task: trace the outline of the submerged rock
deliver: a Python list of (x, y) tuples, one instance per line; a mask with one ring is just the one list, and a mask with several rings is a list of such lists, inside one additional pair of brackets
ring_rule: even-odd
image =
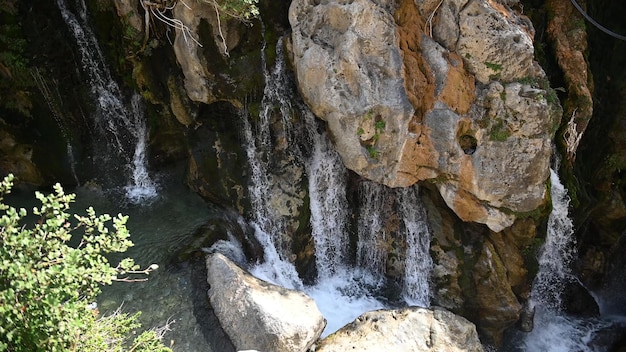
[(322, 352), (369, 351), (384, 351), (406, 352), (432, 351), (463, 352), (483, 351), (474, 325), (464, 318), (440, 308), (429, 309), (416, 307), (411, 307), (393, 310), (379, 310), (364, 313), (353, 322), (321, 341), (316, 351)]
[(214, 253), (207, 257), (207, 274), (210, 287), (208, 294), (215, 313), (222, 327), (238, 350), (257, 350), (267, 352), (274, 351), (278, 352), (305, 351), (318, 339), (326, 325), (326, 321), (311, 298), (301, 292), (280, 287), (255, 278), (232, 262), (222, 254)]

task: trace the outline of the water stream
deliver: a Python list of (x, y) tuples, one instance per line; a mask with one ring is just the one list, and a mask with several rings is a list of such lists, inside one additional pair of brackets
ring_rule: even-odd
[[(246, 116), (242, 116), (243, 136), (251, 172), (249, 190), (253, 211), (250, 224), (255, 228), (256, 237), (264, 248), (264, 261), (249, 269), (257, 277), (281, 286), (302, 290), (314, 299), (328, 323), (323, 336), (330, 334), (366, 311), (388, 307), (386, 299), (377, 295), (385, 279), (386, 248), (381, 209), (384, 203), (394, 198), (395, 193), (386, 187), (370, 182), (362, 182), (357, 261), (357, 266), (349, 257), (350, 241), (347, 227), (351, 216), (346, 194), (347, 182), (347, 171), (325, 132), (319, 130), (316, 119), (305, 105), (293, 98), (293, 85), (286, 73), (281, 41), (278, 42), (275, 68), (265, 71), (266, 85), (260, 116), (255, 125), (251, 124)], [(271, 167), (273, 152), (272, 140), (288, 144), (289, 155), (297, 165), (304, 165), (308, 182), (311, 233), (315, 244), (317, 278), (314, 285), (304, 285), (289, 258), (291, 253), (283, 247), (281, 235), (287, 227), (272, 201), (273, 180), (278, 178)], [(429, 300), (428, 276), (430, 272), (428, 246), (430, 240), (416, 188), (398, 192), (408, 245), (404, 296), (409, 304), (428, 306)], [(295, 130), (290, 119), (295, 110), (304, 119), (304, 129)], [(279, 124), (278, 131), (282, 136), (272, 136), (271, 122)], [(305, 150), (296, 142), (305, 140), (312, 144)], [(273, 112), (281, 115), (279, 119), (272, 119)]]
[(433, 267), (433, 263), (430, 253), (430, 243), (431, 235), (426, 220), (426, 214), (419, 198), (419, 190), (417, 186), (397, 189), (400, 216), (403, 220), (407, 246), (406, 252), (404, 281), (403, 290), (403, 298), (410, 305), (429, 307), (431, 294), (430, 289), (429, 274)]
[(113, 79), (97, 41), (89, 26), (86, 7), (83, 0), (78, 0), (75, 5), (78, 16), (70, 10), (65, 0), (56, 0), (57, 5), (65, 22), (73, 35), (80, 53), (82, 69), (86, 75), (95, 107), (95, 111), (92, 116), (94, 125), (94, 165), (100, 174), (98, 180), (108, 189), (114, 185), (125, 184), (125, 195), (129, 201), (139, 204), (157, 196), (157, 187), (147, 171), (146, 150), (147, 130), (140, 96), (135, 94), (129, 104), (125, 103), (121, 90)]
[[(251, 273), (267, 281), (286, 287), (302, 290), (314, 298), (328, 322), (324, 336), (335, 331), (364, 312), (389, 306), (389, 301), (378, 293), (386, 274), (386, 234), (383, 225), (382, 205), (397, 201), (396, 210), (400, 213), (407, 247), (403, 296), (407, 303), (425, 306), (429, 304), (428, 277), (432, 264), (429, 260), (428, 245), (430, 238), (416, 187), (397, 192), (383, 186), (368, 182), (362, 182), (357, 255), (351, 259), (348, 224), (352, 216), (347, 201), (347, 172), (325, 132), (321, 131), (313, 114), (297, 99), (294, 86), (287, 73), (281, 40), (277, 46), (276, 63), (271, 71), (264, 65), (266, 84), (258, 121), (251, 123), (246, 115), (242, 116), (242, 135), (250, 170), (249, 196), (253, 210), (245, 226), (251, 226), (264, 249), (264, 260), (250, 268)], [(162, 266), (147, 282), (130, 287), (123, 284), (116, 284), (105, 289), (99, 304), (101, 312), (111, 311), (123, 303), (128, 311), (143, 310), (145, 326), (159, 326), (174, 320), (173, 330), (165, 338), (172, 340), (177, 351), (212, 350), (207, 341), (220, 341), (219, 332), (206, 332), (217, 322), (203, 321), (196, 296), (199, 286), (201, 300), (206, 301), (206, 290), (195, 281), (200, 280), (187, 263), (172, 261), (172, 256), (187, 244), (195, 231), (213, 218), (226, 219), (218, 210), (200, 204), (198, 198), (173, 186), (162, 185), (161, 195), (157, 198), (157, 187), (148, 171), (146, 154), (147, 132), (141, 99), (137, 94), (126, 103), (120, 89), (112, 78), (95, 38), (89, 28), (86, 7), (82, 0), (76, 1), (76, 16), (68, 7), (66, 0), (57, 0), (57, 4), (78, 45), (83, 69), (88, 78), (96, 108), (94, 116), (94, 159), (96, 165), (103, 165), (102, 174), (123, 177), (98, 181), (111, 185), (123, 184), (124, 195), (130, 202), (125, 210), (131, 219), (128, 225), (136, 245), (126, 255), (137, 259), (142, 266), (157, 263)], [(288, 232), (287, 220), (272, 202), (274, 189), (279, 181), (273, 167), (276, 145), (282, 142), (285, 155), (306, 172), (311, 216), (310, 225), (316, 252), (317, 279), (313, 285), (304, 285), (290, 259), (293, 255), (281, 236)], [(98, 211), (115, 213), (120, 204), (112, 204), (95, 189), (84, 187), (77, 189), (80, 199), (94, 206)], [(212, 250), (231, 251), (233, 257), (241, 259), (241, 250), (232, 238), (217, 243)], [(294, 111), (304, 119), (302, 126), (293, 126), (291, 118)], [(272, 124), (282, 129), (282, 136), (275, 138)]]
[(388, 235), (383, 225), (383, 216), (381, 209), (385, 204), (387, 198), (386, 189), (383, 185), (365, 181), (360, 183), (359, 188), (359, 195), (360, 201), (358, 227), (359, 241), (357, 245), (357, 263), (359, 267), (365, 268), (382, 280), (386, 270), (386, 243)]
[(549, 216), (546, 239), (539, 256), (539, 270), (534, 280), (529, 303), (530, 307), (535, 310), (533, 331), (526, 335), (522, 343), (522, 349), (526, 351), (536, 351), (555, 352), (578, 351), (584, 352), (599, 351), (591, 343), (596, 332), (611, 325), (608, 322), (593, 318), (584, 319), (570, 316), (563, 311), (563, 299), (562, 295), (567, 284), (576, 280), (571, 270), (572, 261), (576, 255), (574, 229), (568, 212), (570, 199), (556, 172), (551, 169), (551, 193), (553, 210)]

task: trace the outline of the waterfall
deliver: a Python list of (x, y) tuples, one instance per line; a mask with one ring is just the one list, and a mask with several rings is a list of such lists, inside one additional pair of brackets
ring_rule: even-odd
[(556, 172), (551, 169), (551, 183), (552, 211), (548, 218), (547, 235), (538, 260), (539, 269), (531, 290), (531, 307), (538, 304), (547, 309), (558, 311), (562, 305), (561, 295), (566, 283), (572, 279), (570, 264), (575, 255), (575, 242), (573, 225), (568, 213), (570, 199), (565, 188), (560, 181)]
[(387, 197), (385, 186), (369, 181), (362, 181), (359, 186), (359, 193), (360, 203), (358, 223), (358, 229), (359, 239), (357, 247), (357, 264), (361, 267), (366, 268), (373, 274), (381, 278), (385, 274), (386, 268), (387, 247), (386, 240), (387, 235), (382, 222), (382, 217), (381, 210), (385, 203)]
[(556, 172), (551, 169), (551, 183), (552, 211), (549, 217), (546, 238), (539, 256), (539, 270), (533, 283), (529, 305), (535, 311), (534, 322), (534, 329), (524, 339), (522, 348), (527, 351), (565, 352), (570, 351), (594, 351), (589, 345), (594, 333), (608, 324), (594, 319), (580, 319), (569, 316), (562, 310), (562, 294), (568, 282), (576, 279), (571, 272), (570, 265), (575, 255), (575, 242), (573, 224), (568, 215), (568, 209), (570, 200), (567, 194), (567, 190), (562, 184)]
[(379, 286), (380, 280), (368, 271), (350, 266), (348, 257), (349, 239), (347, 225), (349, 218), (349, 210), (346, 195), (347, 172), (338, 154), (334, 149), (327, 135), (318, 131), (315, 127), (315, 116), (302, 105), (301, 109), (306, 119), (308, 138), (313, 141), (313, 150), (308, 162), (307, 173), (308, 173), (312, 236), (315, 244), (318, 278), (315, 286), (305, 287), (305, 292), (314, 299), (327, 321), (327, 325), (322, 335), (324, 337), (352, 321), (364, 312), (385, 307), (384, 303), (373, 297), (371, 292)]
[(285, 227), (273, 210), (271, 202), (271, 180), (268, 173), (269, 166), (264, 158), (266, 151), (257, 147), (262, 141), (262, 136), (266, 130), (269, 135), (269, 119), (261, 119), (256, 136), (251, 125), (244, 114), (242, 117), (244, 141), (246, 145), (246, 153), (251, 172), (250, 177), (249, 193), (252, 206), (252, 225), (255, 230), (255, 236), (264, 249), (264, 262), (256, 265), (250, 270), (252, 274), (271, 283), (290, 288), (302, 288), (302, 283), (294, 267), (287, 259), (285, 254), (279, 252), (278, 248), (282, 247), (280, 236)]
[[(272, 153), (271, 134), (271, 122), (272, 106), (275, 104), (279, 106), (281, 111), (287, 113), (290, 108), (288, 99), (282, 99), (283, 95), (278, 92), (287, 84), (284, 72), (284, 61), (278, 61), (273, 71), (269, 71), (265, 62), (265, 54), (262, 55), (265, 81), (264, 95), (261, 105), (259, 120), (254, 129), (248, 119), (246, 114), (242, 114), (241, 119), (243, 126), (242, 135), (246, 149), (246, 154), (250, 170), (250, 180), (249, 191), (252, 208), (252, 225), (255, 230), (255, 236), (264, 248), (264, 262), (256, 265), (250, 270), (252, 274), (267, 281), (284, 287), (301, 289), (303, 285), (292, 263), (288, 261), (288, 254), (282, 251), (283, 245), (281, 236), (286, 230), (286, 225), (271, 202), (273, 197), (272, 192), (273, 179), (270, 170), (270, 165)], [(284, 60), (281, 54), (278, 60)], [(281, 47), (280, 42), (276, 47)], [(283, 124), (286, 118), (282, 118)]]
[[(286, 69), (281, 39), (277, 45), (275, 67), (267, 70), (263, 54), (265, 85), (259, 119), (253, 124), (242, 114), (242, 136), (250, 169), (249, 193), (252, 206), (251, 223), (257, 239), (264, 248), (264, 261), (250, 268), (250, 272), (257, 277), (281, 286), (303, 290), (316, 301), (318, 307), (327, 320), (327, 325), (322, 336), (326, 336), (352, 321), (364, 312), (387, 307), (387, 303), (376, 297), (385, 281), (385, 271), (388, 246), (384, 223), (386, 212), (397, 210), (403, 221), (402, 231), (406, 240), (406, 276), (404, 281), (403, 296), (408, 304), (428, 306), (430, 293), (428, 279), (432, 264), (429, 254), (430, 237), (416, 187), (394, 191), (384, 186), (368, 181), (361, 182), (359, 190), (361, 203), (358, 215), (358, 235), (356, 267), (350, 253), (349, 224), (351, 217), (347, 196), (347, 171), (326, 133), (319, 128), (317, 119), (297, 96), (293, 82)], [(302, 283), (293, 265), (288, 259), (291, 254), (283, 245), (281, 237), (287, 230), (287, 226), (272, 202), (272, 192), (278, 179), (273, 173), (272, 162), (277, 150), (286, 150), (293, 163), (304, 165), (308, 181), (311, 235), (314, 241), (317, 276), (316, 284), (309, 286)], [(304, 122), (298, 125), (293, 124), (291, 119), (294, 114), (300, 115)]]
[(308, 112), (309, 135), (314, 142), (313, 151), (308, 167), (309, 187), (312, 235), (315, 243), (317, 271), (320, 279), (330, 278), (338, 273), (344, 266), (347, 260), (347, 250), (349, 246), (349, 240), (346, 226), (349, 217), (346, 190), (347, 174), (338, 153), (334, 150), (326, 134), (319, 134), (315, 128), (314, 116)]
[[(122, 94), (117, 84), (113, 79), (95, 37), (89, 27), (85, 3), (81, 0), (77, 2), (78, 18), (69, 10), (65, 0), (57, 0), (57, 5), (65, 22), (75, 38), (80, 53), (82, 68), (88, 77), (95, 108), (94, 119), (95, 131), (99, 140), (94, 141), (94, 163), (96, 167), (101, 167), (100, 173), (112, 179), (120, 175), (123, 179), (117, 182), (127, 183), (125, 188), (127, 200), (137, 203), (153, 198), (157, 195), (155, 183), (151, 179), (147, 171), (146, 152), (146, 143), (147, 133), (139, 96), (132, 97), (131, 112), (123, 102)], [(112, 155), (122, 160), (123, 166), (121, 172), (117, 170), (118, 160), (111, 160)]]
[(136, 139), (136, 143), (133, 155), (132, 166), (132, 181), (125, 188), (127, 198), (134, 204), (140, 204), (146, 200), (153, 199), (157, 196), (156, 186), (149, 174), (147, 168), (146, 152), (147, 128), (144, 122), (144, 112), (140, 95), (134, 94), (131, 101), (132, 113), (132, 127), (131, 132)]
[(405, 269), (403, 292), (403, 298), (410, 305), (426, 307), (430, 307), (430, 288), (429, 277), (433, 267), (433, 263), (430, 253), (430, 234), (426, 220), (426, 214), (418, 194), (419, 189), (416, 185), (412, 187), (402, 188), (397, 190), (399, 213), (403, 220), (406, 244)]

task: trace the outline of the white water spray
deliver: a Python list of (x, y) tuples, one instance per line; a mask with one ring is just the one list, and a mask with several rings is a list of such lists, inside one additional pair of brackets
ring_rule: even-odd
[(382, 278), (386, 271), (387, 244), (386, 246), (387, 235), (383, 225), (381, 210), (387, 197), (385, 196), (386, 190), (383, 185), (368, 181), (362, 181), (359, 186), (360, 206), (359, 210), (358, 229), (359, 239), (357, 247), (357, 262), (358, 266), (368, 269), (372, 274)]
[(312, 233), (315, 243), (317, 271), (319, 279), (327, 279), (337, 274), (339, 270), (343, 269), (347, 258), (347, 250), (349, 243), (346, 226), (348, 222), (348, 205), (346, 197), (346, 182), (347, 177), (345, 168), (326, 135), (317, 133), (314, 129), (309, 132), (314, 141), (313, 153), (308, 168), (310, 204)]
[(430, 253), (430, 241), (431, 237), (428, 226), (426, 222), (426, 214), (418, 194), (419, 189), (416, 185), (412, 187), (402, 188), (397, 190), (399, 210), (399, 214), (403, 220), (405, 229), (406, 252), (405, 263), (405, 272), (403, 290), (403, 297), (408, 304), (423, 307), (429, 307), (431, 294), (429, 278), (433, 267), (433, 263)]
[(588, 345), (595, 331), (606, 326), (606, 323), (591, 319), (584, 320), (568, 316), (562, 311), (562, 294), (567, 283), (575, 279), (570, 268), (571, 263), (576, 253), (573, 224), (568, 215), (569, 199), (566, 188), (562, 185), (556, 172), (551, 169), (551, 193), (553, 209), (548, 220), (548, 226), (546, 238), (539, 257), (539, 270), (533, 284), (529, 304), (531, 309), (535, 309), (534, 326), (532, 332), (528, 334), (523, 342), (525, 351), (566, 352), (573, 351), (590, 352), (594, 350)]
[(82, 67), (87, 76), (96, 107), (94, 118), (97, 131), (104, 140), (104, 143), (95, 143), (97, 148), (105, 143), (105, 148), (100, 153), (106, 165), (107, 173), (115, 174), (115, 166), (108, 162), (111, 156), (115, 155), (124, 161), (124, 170), (125, 178), (129, 184), (125, 188), (127, 198), (133, 202), (141, 202), (156, 197), (156, 188), (147, 171), (147, 165), (145, 157), (146, 143), (146, 129), (142, 111), (139, 107), (139, 96), (133, 97), (132, 105), (133, 111), (129, 112), (123, 101), (121, 92), (117, 84), (112, 78), (95, 37), (89, 27), (85, 3), (81, 0), (77, 4), (78, 18), (69, 10), (65, 0), (57, 0), (57, 5), (65, 22), (74, 36), (80, 52)]
[(128, 185), (125, 188), (127, 198), (134, 204), (139, 204), (151, 199), (156, 198), (158, 194), (156, 186), (151, 178), (147, 169), (146, 150), (147, 132), (141, 98), (139, 95), (135, 94), (132, 99), (132, 122), (133, 128), (131, 131), (137, 141), (133, 156), (132, 167), (132, 182)]
[(570, 266), (575, 254), (575, 242), (573, 225), (568, 212), (570, 199), (565, 188), (561, 183), (556, 172), (551, 169), (551, 183), (552, 211), (548, 219), (547, 235), (538, 260), (539, 269), (531, 290), (531, 308), (538, 304), (547, 309), (557, 311), (561, 309), (562, 303), (562, 293), (568, 281), (573, 280)]

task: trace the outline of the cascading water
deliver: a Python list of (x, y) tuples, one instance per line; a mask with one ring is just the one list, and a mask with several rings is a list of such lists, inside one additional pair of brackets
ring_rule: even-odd
[[(250, 270), (252, 274), (260, 278), (284, 287), (301, 289), (303, 285), (294, 267), (287, 259), (287, 253), (280, 253), (283, 246), (280, 234), (284, 233), (286, 226), (271, 204), (272, 194), (271, 195), (272, 182), (269, 163), (271, 157), (270, 126), (271, 105), (274, 101), (269, 97), (278, 96), (273, 92), (285, 82), (280, 78), (285, 75), (281, 71), (284, 64), (278, 61), (274, 72), (268, 72), (264, 65), (264, 74), (266, 81), (261, 111), (256, 129), (252, 127), (246, 116), (242, 115), (243, 130), (242, 134), (246, 147), (246, 153), (251, 173), (249, 191), (253, 212), (252, 217), (255, 236), (264, 248), (264, 262), (255, 266)], [(283, 60), (283, 56), (279, 56), (278, 60)], [(286, 101), (282, 101), (281, 108)]]
[[(124, 103), (120, 89), (112, 78), (97, 42), (88, 24), (87, 12), (84, 0), (77, 1), (76, 5), (78, 17), (69, 10), (65, 0), (57, 0), (57, 5), (65, 22), (75, 38), (80, 52), (82, 68), (87, 75), (95, 105), (94, 122), (96, 133), (100, 140), (94, 142), (95, 155), (95, 167), (101, 167), (100, 173), (112, 179), (120, 173), (124, 179), (112, 181), (112, 183), (122, 182), (127, 184), (125, 188), (126, 196), (131, 202), (138, 203), (154, 198), (157, 194), (155, 183), (150, 178), (145, 157), (147, 136), (143, 112), (140, 106), (140, 96), (135, 96), (132, 100), (132, 111), (128, 110)], [(112, 155), (120, 159), (124, 168), (121, 172), (116, 172), (119, 160), (112, 160)]]
[(125, 186), (126, 195), (129, 200), (135, 204), (142, 203), (143, 201), (155, 198), (157, 195), (156, 185), (150, 176), (147, 167), (146, 153), (147, 129), (145, 122), (141, 96), (134, 94), (131, 101), (132, 113), (131, 131), (136, 140), (132, 163), (132, 181), (129, 185)]
[(357, 247), (357, 264), (361, 267), (366, 268), (373, 274), (382, 278), (385, 272), (386, 260), (386, 248), (385, 244), (387, 235), (382, 222), (383, 220), (380, 210), (384, 203), (385, 195), (385, 189), (383, 185), (378, 184), (368, 181), (360, 182), (359, 191), (360, 204), (358, 225), (359, 241)]
[(312, 236), (315, 242), (316, 264), (319, 278), (331, 278), (344, 268), (344, 264), (347, 260), (347, 250), (349, 243), (346, 226), (349, 217), (346, 193), (347, 174), (338, 154), (334, 150), (326, 135), (317, 133), (313, 114), (307, 113), (308, 131), (314, 142), (313, 151), (307, 170), (309, 180), (309, 184)]
[(403, 285), (403, 298), (410, 305), (426, 307), (430, 307), (430, 288), (429, 277), (433, 267), (433, 263), (430, 253), (430, 240), (431, 236), (426, 221), (426, 214), (418, 194), (419, 188), (416, 186), (399, 189), (396, 191), (398, 199), (399, 213), (404, 222), (406, 247), (404, 284)]
[(561, 183), (555, 171), (551, 169), (551, 184), (552, 210), (548, 220), (547, 235), (538, 260), (539, 270), (533, 283), (531, 294), (531, 308), (538, 305), (546, 309), (560, 310), (562, 304), (561, 295), (566, 283), (573, 279), (570, 267), (571, 262), (575, 254), (575, 241), (572, 221), (569, 217), (568, 210), (570, 201), (566, 189)]
[(327, 135), (317, 131), (315, 117), (305, 106), (300, 106), (300, 110), (304, 115), (308, 138), (313, 142), (313, 151), (308, 161), (307, 172), (309, 183), (309, 192), (311, 216), (310, 222), (316, 251), (316, 265), (318, 276), (316, 284), (305, 288), (306, 293), (314, 299), (327, 321), (327, 326), (322, 336), (326, 336), (352, 321), (363, 312), (386, 307), (383, 303), (371, 296), (371, 289), (378, 286), (380, 280), (368, 271), (350, 266), (348, 257), (349, 239), (347, 226), (350, 216), (346, 194), (347, 172), (338, 154), (334, 149)]
[(553, 209), (548, 220), (548, 226), (546, 238), (538, 260), (539, 270), (533, 283), (529, 305), (535, 312), (533, 330), (524, 339), (522, 348), (527, 351), (565, 352), (570, 351), (595, 351), (589, 345), (595, 331), (608, 325), (606, 323), (593, 319), (578, 319), (567, 315), (562, 309), (562, 294), (567, 283), (576, 280), (570, 269), (570, 265), (576, 253), (573, 224), (568, 215), (569, 199), (566, 188), (562, 185), (556, 172), (551, 169), (551, 193)]
[[(367, 182), (362, 197), (364, 202), (359, 215), (360, 219), (359, 262), (363, 267), (353, 265), (348, 257), (349, 239), (347, 226), (350, 216), (346, 193), (347, 171), (325, 132), (318, 131), (316, 119), (306, 106), (294, 98), (292, 82), (286, 72), (282, 44), (278, 41), (276, 65), (272, 71), (265, 71), (266, 82), (261, 112), (255, 129), (244, 115), (242, 121), (243, 128), (242, 136), (246, 145), (246, 153), (251, 171), (249, 192), (253, 209), (252, 222), (256, 237), (263, 246), (265, 260), (250, 269), (251, 274), (267, 281), (286, 287), (300, 289), (315, 299), (320, 310), (328, 321), (323, 337), (353, 320), (365, 311), (383, 308), (387, 305), (373, 296), (384, 280), (386, 256), (382, 229), (381, 204), (394, 193), (382, 186)], [(287, 227), (272, 203), (272, 183), (275, 179), (270, 166), (275, 146), (271, 145), (271, 115), (274, 111), (281, 115), (280, 124), (284, 138), (274, 138), (281, 143), (288, 143), (289, 155), (305, 166), (308, 180), (311, 217), (310, 222), (316, 253), (317, 282), (312, 286), (303, 285), (292, 263), (287, 260), (290, 254), (284, 252), (281, 236)], [(428, 305), (429, 237), (420, 203), (415, 188), (404, 191), (398, 191), (407, 234), (407, 278), (405, 283), (404, 296), (409, 304)], [(295, 108), (304, 120), (304, 130), (295, 131), (289, 119)], [(306, 140), (305, 146), (297, 145), (296, 140)], [(377, 258), (374, 265), (371, 257), (375, 251)], [(307, 152), (299, 149), (311, 147)]]

